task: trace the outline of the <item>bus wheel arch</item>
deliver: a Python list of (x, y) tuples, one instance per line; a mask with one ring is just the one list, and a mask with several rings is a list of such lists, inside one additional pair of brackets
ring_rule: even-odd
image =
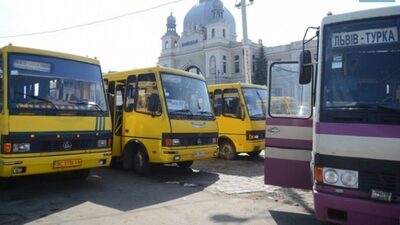
[(141, 148), (144, 148), (144, 146), (140, 141), (136, 140), (130, 140), (125, 146), (121, 156), (122, 166), (122, 168), (126, 170), (130, 170), (134, 169), (133, 162), (134, 156), (137, 150)]
[(219, 137), (218, 142), (219, 149), (218, 153), (218, 157), (222, 158), (223, 159), (231, 160), (235, 158), (236, 154), (236, 148), (233, 142), (230, 138), (222, 136), (223, 137)]
[(123, 163), (122, 164), (124, 169), (128, 169), (132, 170), (133, 169), (136, 173), (141, 174), (146, 174), (150, 172), (151, 170), (151, 164), (149, 158), (149, 156), (147, 150), (143, 144), (138, 140), (133, 140), (129, 142), (128, 142), (125, 147), (122, 155), (122, 159)]

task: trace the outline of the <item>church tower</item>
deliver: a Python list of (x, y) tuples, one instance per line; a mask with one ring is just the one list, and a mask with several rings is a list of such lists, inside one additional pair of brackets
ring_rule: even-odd
[(167, 30), (166, 32), (161, 39), (162, 41), (162, 51), (166, 53), (169, 52), (171, 52), (171, 49), (176, 48), (178, 43), (179, 38), (180, 38), (176, 31), (176, 18), (172, 15), (172, 11), (171, 14), (167, 19), (167, 22), (166, 27), (167, 25)]

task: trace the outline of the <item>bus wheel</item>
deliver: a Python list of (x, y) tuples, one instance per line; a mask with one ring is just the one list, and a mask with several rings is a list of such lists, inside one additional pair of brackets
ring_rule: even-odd
[(141, 174), (148, 174), (151, 170), (151, 165), (149, 161), (149, 158), (146, 152), (143, 148), (141, 148), (137, 150), (134, 155), (134, 169), (136, 173)]
[(258, 151), (248, 152), (247, 153), (249, 156), (254, 158), (258, 156), (259, 155), (261, 151), (259, 149)]
[(182, 169), (187, 169), (191, 167), (193, 163), (193, 161), (185, 161), (181, 162), (177, 162), (178, 167)]
[(224, 159), (230, 160), (234, 159), (236, 155), (236, 151), (234, 146), (228, 141), (224, 141), (220, 144), (219, 149), (219, 156)]

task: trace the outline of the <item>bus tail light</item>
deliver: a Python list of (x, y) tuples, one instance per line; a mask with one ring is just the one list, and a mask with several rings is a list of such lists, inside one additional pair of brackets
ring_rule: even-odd
[(12, 151), (12, 143), (4, 143), (4, 147), (3, 145), (4, 149), (4, 153), (11, 153)]
[(321, 183), (323, 183), (323, 168), (321, 167), (316, 167), (315, 166), (314, 175), (316, 182)]

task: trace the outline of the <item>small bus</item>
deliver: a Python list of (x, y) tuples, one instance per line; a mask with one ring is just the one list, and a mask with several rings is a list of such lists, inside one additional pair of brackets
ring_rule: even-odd
[(11, 177), (39, 174), (64, 172), (69, 171), (75, 178), (86, 178), (91, 168), (109, 166), (111, 158), (111, 121), (106, 100), (99, 60), (57, 52), (8, 45), (0, 49), (0, 133), (1, 141), (0, 158), (0, 179), (7, 181)]
[[(337, 224), (388, 225), (400, 225), (400, 35), (400, 6), (395, 6), (334, 15), (329, 15), (322, 20), (321, 26), (307, 29), (316, 29), (316, 35), (310, 39), (318, 38), (318, 54), (313, 57), (310, 51), (306, 50), (307, 32), (303, 41), (303, 50), (300, 55), (299, 62), (279, 62), (271, 64), (269, 80), (271, 104), (268, 111), (266, 139), (267, 143), (265, 159), (265, 183), (289, 187), (311, 189), (314, 197), (315, 215), (319, 220)], [(271, 100), (281, 96), (297, 99), (291, 114), (275, 112)]]
[(149, 173), (155, 164), (176, 164), (181, 168), (189, 168), (194, 160), (207, 159), (216, 156), (218, 132), (216, 120), (211, 107), (204, 78), (198, 75), (180, 70), (161, 67), (153, 67), (106, 74), (104, 76), (113, 123), (112, 153), (115, 162), (121, 162), (123, 169), (132, 169), (139, 174)]
[(208, 86), (209, 95), (212, 100), (215, 115), (217, 119), (219, 130), (218, 144), (219, 146), (218, 157), (230, 160), (234, 159), (237, 154), (242, 153), (246, 153), (252, 157), (257, 157), (265, 147), (265, 134), (266, 122), (265, 124), (267, 93), (267, 87), (253, 84), (235, 83), (227, 83), (225, 84), (217, 84)]

